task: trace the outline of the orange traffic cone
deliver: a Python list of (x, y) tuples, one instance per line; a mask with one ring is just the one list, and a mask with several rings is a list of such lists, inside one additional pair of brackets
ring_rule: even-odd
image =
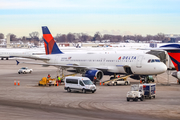
[(18, 86), (20, 86), (20, 81), (18, 79)]
[(100, 84), (101, 86), (101, 82), (100, 80)]
[(14, 85), (16, 85), (16, 80), (14, 80)]
[(58, 87), (58, 83), (57, 81), (57, 85)]
[(140, 83), (142, 83), (142, 80), (140, 80)]
[(102, 84), (105, 85), (105, 83)]

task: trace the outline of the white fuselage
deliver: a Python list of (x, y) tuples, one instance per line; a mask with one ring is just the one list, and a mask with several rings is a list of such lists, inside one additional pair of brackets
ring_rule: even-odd
[(131, 51), (122, 51), (124, 52), (119, 52), (115, 54), (71, 54), (53, 54), (45, 56), (43, 57), (47, 57), (51, 60), (47, 61), (46, 62), (46, 63), (51, 64), (60, 64), (67, 65), (71, 64), (79, 66), (83, 66), (90, 69), (95, 68), (107, 68), (107, 72), (118, 73), (127, 73), (124, 68), (126, 66), (131, 68), (132, 74), (147, 75), (155, 75), (160, 74), (166, 71), (167, 69), (166, 65), (162, 62), (149, 62), (147, 61), (151, 59), (155, 60), (159, 60), (159, 58), (153, 55), (141, 53), (139, 53)]

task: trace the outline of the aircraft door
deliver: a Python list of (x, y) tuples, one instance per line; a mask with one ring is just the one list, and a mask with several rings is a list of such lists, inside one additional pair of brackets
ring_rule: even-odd
[(136, 66), (137, 68), (141, 68), (142, 66), (142, 62), (143, 56), (141, 55), (140, 57), (139, 55), (136, 63)]

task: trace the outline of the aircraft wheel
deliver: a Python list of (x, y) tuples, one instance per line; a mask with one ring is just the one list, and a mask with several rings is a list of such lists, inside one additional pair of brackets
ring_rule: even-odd
[(118, 84), (116, 82), (112, 85), (116, 86)]

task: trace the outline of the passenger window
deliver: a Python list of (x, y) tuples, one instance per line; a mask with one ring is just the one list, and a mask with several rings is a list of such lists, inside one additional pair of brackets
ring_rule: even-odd
[(80, 80), (80, 85), (83, 86), (84, 86), (83, 82), (81, 81)]

